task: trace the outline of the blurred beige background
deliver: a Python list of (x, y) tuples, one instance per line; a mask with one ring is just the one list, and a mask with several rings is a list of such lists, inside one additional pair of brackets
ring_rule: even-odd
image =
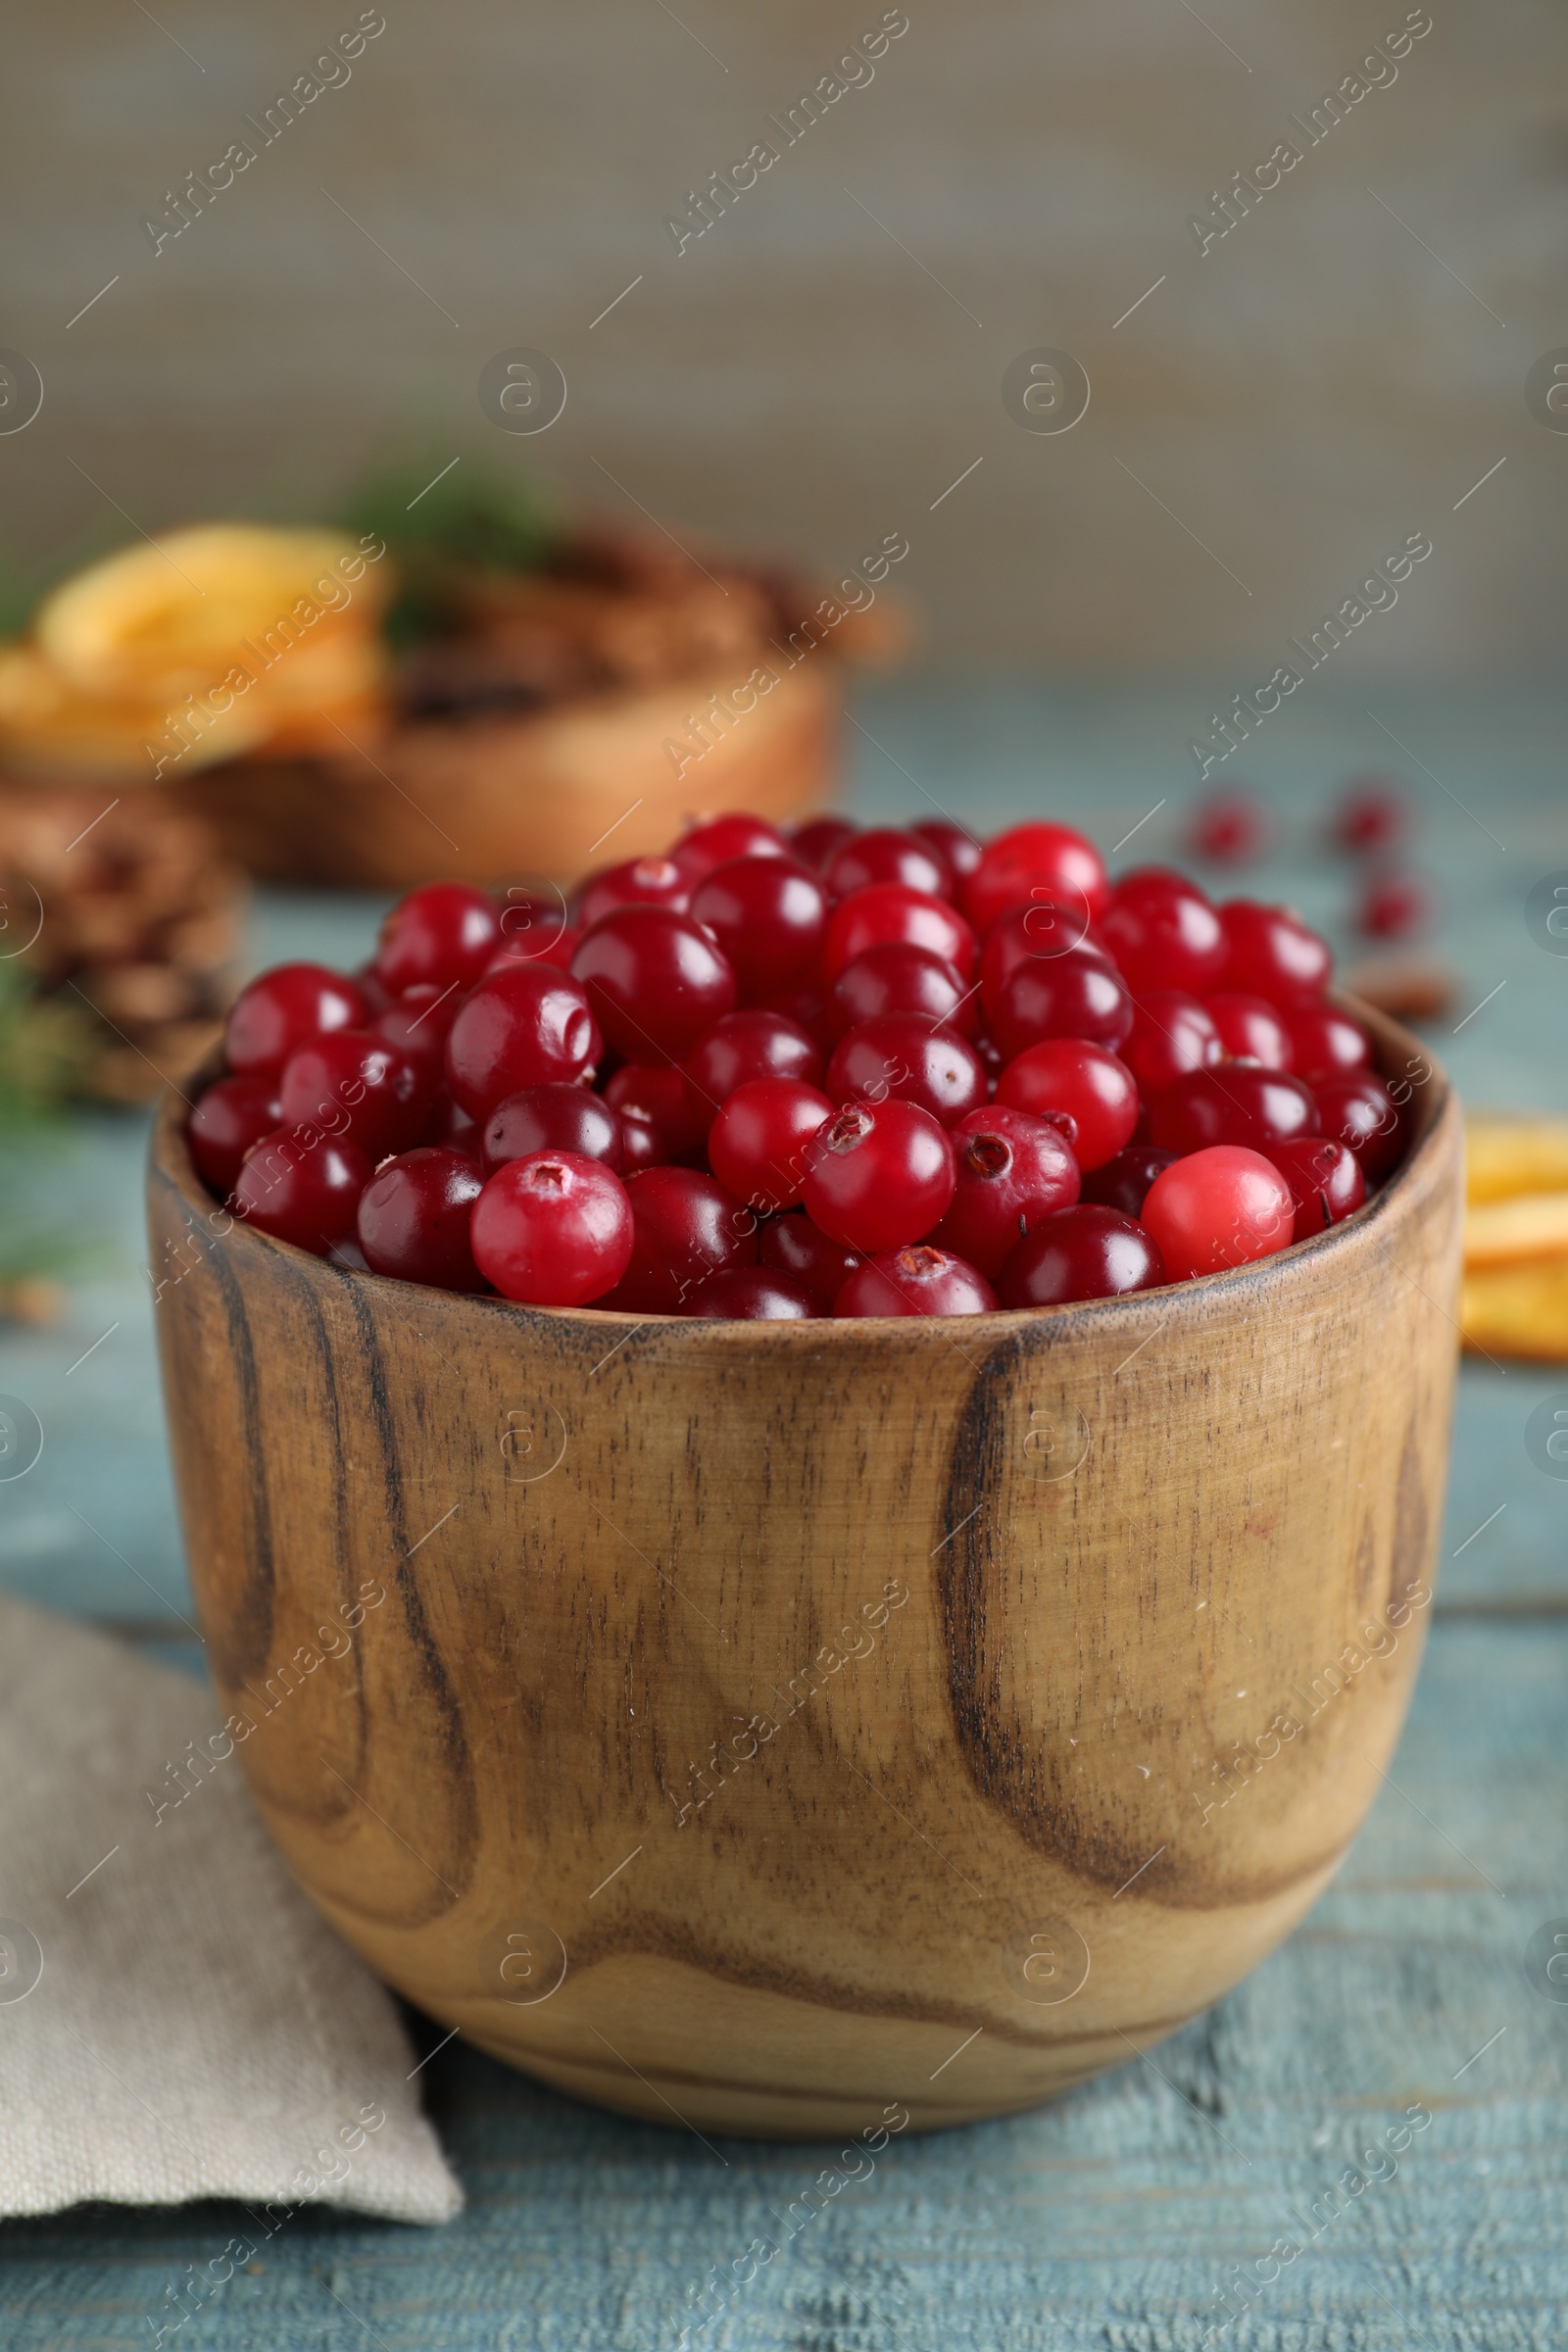
[[(1431, 0), (1432, 29), (1233, 231), (1201, 255), (1186, 221), (1234, 172), (1263, 161), (1299, 114), (1406, 19), (1400, 0), (907, 0), (908, 29), (709, 231), (678, 254), (663, 219), (747, 151), (884, 13), (855, 0), (604, 0), (567, 10), (478, 0), (384, 0), (385, 31), (157, 257), (142, 223), (357, 21), (354, 0), (67, 0), (12, 21), (0, 159), (9, 232), (0, 336), (42, 371), (45, 406), (28, 430), (0, 438), (0, 525), (15, 560), (51, 562), (209, 510), (312, 513), (377, 455), (532, 470), (562, 499), (840, 564), (901, 530), (912, 547), (899, 583), (925, 612), (931, 662), (1148, 676), (1197, 666), (1249, 686), (1408, 532), (1428, 532), (1436, 551), (1344, 658), (1370, 670), (1446, 676), (1548, 669), (1557, 656), (1568, 444), (1526, 413), (1526, 368), (1568, 335), (1568, 30), (1546, 0)], [(481, 415), (475, 385), (487, 359), (516, 345), (543, 348), (566, 373), (567, 409), (547, 434), (509, 436)], [(1093, 382), (1091, 410), (1069, 434), (1024, 432), (1002, 406), (1006, 364), (1036, 345), (1069, 350)]]

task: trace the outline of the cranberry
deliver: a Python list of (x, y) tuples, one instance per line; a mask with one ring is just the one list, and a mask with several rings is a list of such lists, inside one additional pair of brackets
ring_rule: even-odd
[(1058, 1129), (1019, 1111), (998, 1104), (969, 1112), (949, 1131), (956, 1157), (956, 1190), (953, 1204), (930, 1236), (936, 1247), (953, 1252), (994, 1281), (1019, 1238), (1048, 1215), (1077, 1202), (1081, 1180), (1076, 1160)]
[(1220, 1059), (1223, 1050), (1215, 1021), (1200, 1000), (1178, 990), (1152, 989), (1136, 999), (1131, 1031), (1117, 1051), (1146, 1094), (1155, 1092), (1194, 1069), (1211, 1066)]
[(618, 1112), (622, 1133), (622, 1174), (627, 1177), (649, 1166), (667, 1164), (679, 1155), (670, 1152), (661, 1132), (650, 1119), (637, 1110), (629, 1109)]
[(369, 1015), (374, 1016), (385, 1010), (397, 1001), (395, 993), (387, 989), (371, 962), (358, 965), (349, 976), (352, 984), (361, 997)]
[(677, 1057), (737, 1003), (734, 969), (709, 933), (695, 919), (647, 905), (614, 910), (586, 933), (572, 960), (572, 972), (584, 984), (595, 1014), (610, 1044), (630, 1059), (650, 1060), (662, 1054)]
[(824, 1054), (830, 1050), (838, 1032), (829, 1023), (827, 1002), (820, 985), (802, 988), (768, 992), (756, 1008), (777, 1014), (808, 1034)]
[(1288, 1182), (1272, 1162), (1253, 1150), (1224, 1143), (1184, 1155), (1157, 1177), (1146, 1199), (1142, 1221), (1159, 1249), (1169, 1280), (1178, 1281), (1255, 1261), (1291, 1245), (1296, 1209)]
[(880, 828), (859, 832), (842, 844), (823, 869), (823, 885), (830, 899), (841, 900), (875, 884), (896, 883), (928, 895), (951, 899), (954, 887), (954, 874), (945, 856), (933, 845), (906, 831)]
[(1394, 939), (1409, 937), (1429, 927), (1436, 916), (1436, 895), (1421, 877), (1408, 873), (1388, 873), (1370, 880), (1358, 901), (1355, 916), (1356, 926), (1365, 936)]
[(225, 1032), (225, 1053), (230, 1071), (237, 1075), (278, 1075), (289, 1056), (300, 1046), (335, 1030), (364, 1028), (369, 1015), (364, 1000), (349, 980), (321, 965), (300, 962), (272, 967), (241, 991), (229, 1012)]
[(1178, 1155), (1146, 1144), (1135, 1144), (1118, 1152), (1084, 1179), (1082, 1197), (1085, 1201), (1107, 1206), (1135, 1219), (1140, 1217), (1145, 1199), (1154, 1180)]
[(193, 1110), (188, 1125), (188, 1142), (192, 1160), (208, 1187), (221, 1199), (229, 1193), (248, 1148), (278, 1127), (282, 1117), (275, 1079), (252, 1076), (231, 1076), (220, 1079), (207, 1089)]
[(1326, 1079), (1313, 1089), (1324, 1134), (1348, 1146), (1356, 1155), (1369, 1186), (1381, 1182), (1401, 1157), (1404, 1146), (1403, 1120), (1381, 1080), (1368, 1070)]
[(847, 1277), (862, 1262), (860, 1254), (832, 1239), (802, 1212), (796, 1211), (769, 1220), (761, 1229), (758, 1255), (761, 1266), (782, 1272), (806, 1284), (823, 1314), (831, 1312), (833, 1301)]
[(445, 1084), (438, 1086), (432, 1099), (421, 1143), (433, 1145), (445, 1144), (465, 1152), (478, 1164), (480, 1156), (481, 1126), (466, 1110), (453, 1101)]
[(607, 914), (623, 906), (640, 904), (663, 906), (681, 914), (688, 910), (691, 887), (681, 868), (669, 858), (639, 858), (619, 863), (588, 877), (579, 889), (573, 910), (579, 931), (586, 931)]
[(622, 1122), (613, 1106), (579, 1084), (554, 1082), (526, 1088), (502, 1101), (488, 1118), (482, 1133), (482, 1166), (487, 1176), (507, 1162), (541, 1152), (563, 1152), (598, 1161), (619, 1174), (622, 1170), (624, 1150)]
[(1311, 1091), (1300, 1080), (1285, 1072), (1243, 1063), (1228, 1063), (1219, 1068), (1189, 1073), (1152, 1099), (1149, 1107), (1150, 1140), (1158, 1148), (1185, 1154), (1217, 1145), (1246, 1146), (1264, 1152), (1273, 1143), (1319, 1132), (1318, 1112)]
[(544, 962), (514, 964), (484, 979), (466, 1000), (448, 1034), (445, 1055), (447, 1084), (455, 1101), (480, 1120), (501, 1101), (527, 1086), (575, 1079), (596, 1059), (602, 1046), (585, 991), (576, 979)]
[(753, 1080), (730, 1094), (708, 1135), (708, 1154), (714, 1176), (733, 1196), (767, 1213), (795, 1205), (800, 1200), (805, 1176), (807, 1144), (833, 1114), (834, 1103), (814, 1087), (785, 1076)]
[(326, 1255), (334, 1243), (353, 1230), (359, 1197), (371, 1175), (371, 1163), (355, 1142), (324, 1139), (308, 1145), (287, 1129), (279, 1128), (251, 1147), (236, 1177), (229, 1203), (235, 1215), (317, 1255)]
[(1112, 1054), (1089, 1041), (1054, 1037), (1032, 1046), (1007, 1063), (998, 1086), (998, 1102), (1037, 1117), (1064, 1112), (1074, 1125), (1069, 1140), (1081, 1170), (1096, 1168), (1131, 1141), (1139, 1111), (1138, 1086), (1127, 1066)]
[(1098, 949), (1085, 948), (1088, 926), (1084, 913), (1047, 901), (1015, 908), (997, 920), (987, 933), (980, 967), (982, 992), (988, 1004), (999, 994), (1006, 981), (1017, 968), (1043, 960), (1052, 961), (1082, 950), (1112, 969), (1109, 957)]
[(1290, 1070), (1294, 1065), (1289, 1027), (1268, 1001), (1259, 997), (1231, 992), (1215, 992), (1203, 1001), (1218, 1032), (1225, 1057), (1247, 1059), (1273, 1070)]
[[(659, 1143), (661, 1160), (680, 1161), (702, 1151), (716, 1105), (699, 1095), (676, 1064), (665, 1063), (657, 1065), (626, 1064), (614, 1072), (605, 1087), (604, 1098), (626, 1122), (636, 1121), (651, 1128)], [(628, 1165), (636, 1164), (636, 1152)]]
[(792, 824), (785, 830), (791, 853), (819, 873), (843, 843), (854, 836), (858, 828), (848, 820), (829, 814), (819, 814)]
[(1241, 865), (1260, 858), (1268, 848), (1272, 825), (1267, 804), (1254, 791), (1234, 788), (1205, 795), (1194, 811), (1189, 838), (1196, 854), (1218, 864)]
[(475, 888), (455, 882), (436, 882), (415, 890), (394, 908), (382, 924), (375, 963), (377, 974), (394, 996), (418, 983), (473, 985), (502, 940), (501, 910), (493, 900)]
[(873, 1107), (861, 1102), (845, 1106), (812, 1140), (802, 1196), (810, 1219), (832, 1238), (868, 1254), (897, 1248), (927, 1235), (950, 1205), (956, 1186), (955, 1156), (946, 1133), (931, 1114), (910, 1102), (891, 1101)]
[(995, 1311), (999, 1302), (991, 1285), (974, 1266), (941, 1249), (919, 1244), (878, 1254), (851, 1275), (838, 1294), (833, 1310), (836, 1317), (870, 1317), (963, 1314)]
[(966, 984), (974, 977), (976, 943), (970, 926), (955, 908), (942, 900), (896, 883), (875, 884), (840, 904), (830, 918), (823, 956), (824, 975), (833, 982), (848, 963), (872, 949), (894, 941), (922, 948), (955, 966)]
[(789, 855), (788, 846), (775, 826), (746, 812), (736, 811), (700, 822), (687, 832), (669, 854), (693, 888), (714, 867), (741, 858)]
[(871, 949), (845, 965), (832, 986), (831, 1016), (839, 1034), (888, 1012), (925, 1016), (931, 1023), (944, 1022), (972, 1038), (978, 1013), (975, 992), (964, 984), (954, 967), (923, 948), (893, 942)]
[(960, 885), (977, 870), (984, 855), (984, 844), (956, 823), (943, 819), (917, 821), (906, 828), (912, 836), (930, 846), (944, 858), (956, 884)]
[(1046, 901), (1070, 908), (1081, 908), (1092, 918), (1103, 906), (1109, 892), (1103, 865), (1095, 846), (1070, 827), (1035, 820), (1012, 828), (989, 842), (975, 870), (962, 885), (962, 905), (971, 921), (981, 932), (1011, 909)]
[(738, 1087), (760, 1078), (787, 1077), (818, 1086), (823, 1074), (823, 1056), (808, 1032), (780, 1013), (756, 1006), (724, 1015), (693, 1046), (683, 1065), (689, 1084), (709, 1119)]
[(1133, 993), (1141, 998), (1147, 990), (1169, 988), (1201, 995), (1218, 984), (1226, 965), (1227, 948), (1219, 914), (1192, 883), (1175, 881), (1156, 868), (1123, 876), (1097, 926), (1097, 935), (1114, 957)]
[(1324, 1003), (1292, 1008), (1283, 1016), (1291, 1044), (1291, 1068), (1308, 1084), (1315, 1087), (1324, 1079), (1370, 1067), (1373, 1050), (1365, 1030), (1350, 1016)]
[(742, 1000), (753, 1002), (769, 992), (804, 983), (816, 969), (828, 919), (823, 887), (804, 864), (784, 857), (748, 857), (714, 867), (694, 890), (691, 914), (711, 932), (734, 971)]
[(626, 1188), (615, 1174), (600, 1162), (568, 1152), (546, 1151), (507, 1162), (487, 1179), (471, 1210), (471, 1248), (478, 1270), (507, 1298), (540, 1305), (578, 1306), (600, 1299), (620, 1280), (633, 1253), (633, 1217)]
[(1115, 1296), (1161, 1287), (1168, 1278), (1157, 1247), (1140, 1223), (1110, 1207), (1083, 1204), (1059, 1210), (1043, 1220), (1019, 1241), (1006, 1260), (999, 1280), (1000, 1302), (1006, 1308), (1028, 1308)]
[(1327, 944), (1289, 909), (1235, 899), (1218, 909), (1229, 949), (1222, 981), (1224, 989), (1262, 997), (1282, 1008), (1313, 1001), (1327, 987), (1332, 969), (1332, 954)]
[(724, 1267), (757, 1263), (757, 1215), (710, 1176), (683, 1167), (654, 1166), (630, 1178), (626, 1187), (636, 1233), (628, 1263), (614, 1293), (601, 1303), (637, 1314), (691, 1312), (698, 1285)]
[(748, 1265), (727, 1268), (709, 1276), (694, 1292), (689, 1311), (694, 1317), (754, 1320), (812, 1319), (823, 1312), (812, 1291), (803, 1281), (774, 1269)]
[(453, 1149), (422, 1147), (383, 1162), (361, 1195), (357, 1214), (358, 1241), (368, 1266), (376, 1273), (457, 1292), (479, 1292), (486, 1287), (470, 1249), (470, 1211), (484, 1181), (471, 1159)]
[(990, 1029), (1004, 1057), (1008, 1059), (1045, 1038), (1080, 1037), (1112, 1050), (1120, 1046), (1132, 1028), (1135, 1008), (1126, 985), (1112, 963), (1093, 950), (1082, 947), (1052, 956), (1019, 961), (996, 990), (982, 990)]
[(989, 1091), (985, 1069), (974, 1050), (956, 1031), (933, 1025), (916, 1015), (892, 1013), (869, 1020), (848, 1033), (836, 1049), (827, 1071), (826, 1089), (836, 1103), (858, 1099), (874, 1103), (894, 1099), (917, 1103), (948, 1127), (986, 1101)]
[(1387, 849), (1404, 837), (1408, 824), (1408, 805), (1402, 789), (1395, 779), (1375, 774), (1351, 778), (1343, 789), (1331, 825), (1332, 838), (1342, 848), (1353, 853)]
[(435, 1080), (439, 1080), (444, 1064), (445, 1039), (465, 999), (459, 983), (420, 983), (371, 1018), (371, 1031), (430, 1066)]
[(1366, 1188), (1360, 1164), (1348, 1146), (1323, 1136), (1273, 1145), (1265, 1154), (1287, 1180), (1296, 1208), (1292, 1239), (1297, 1242), (1312, 1239), (1358, 1208), (1364, 1202)]
[(372, 1163), (392, 1152), (410, 1148), (419, 1140), (428, 1118), (436, 1078), (432, 1064), (368, 1030), (340, 1030), (303, 1046), (286, 1062), (279, 1085), (281, 1123), (292, 1128), (319, 1128), (328, 1136), (351, 1137)]
[(506, 938), (486, 963), (482, 978), (516, 964), (536, 962), (567, 971), (582, 936), (580, 929), (562, 920), (559, 908), (553, 908), (554, 925), (548, 938), (523, 929)]

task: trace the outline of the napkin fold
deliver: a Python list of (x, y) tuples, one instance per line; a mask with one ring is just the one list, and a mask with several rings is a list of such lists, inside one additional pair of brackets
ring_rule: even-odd
[(402, 2222), (440, 2223), (459, 2211), (463, 2194), (418, 2103), (414, 2058), (389, 1995), (311, 1907), (262, 1828), (235, 1759), (195, 1783), (190, 1797), (158, 1813), (146, 1790), (169, 1796), (169, 1768), (219, 1725), (206, 1688), (69, 1620), (0, 1597), (0, 2216), (43, 2214), (88, 2199), (156, 2205), (208, 2197), (244, 2200), (269, 2234), (302, 2202), (324, 2202)]

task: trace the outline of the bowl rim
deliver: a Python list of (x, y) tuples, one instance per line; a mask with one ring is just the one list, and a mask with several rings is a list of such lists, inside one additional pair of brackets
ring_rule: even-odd
[[(1387, 1077), (1389, 1061), (1402, 1053), (1407, 1072), (1420, 1062), (1428, 1075), (1408, 1081), (1421, 1110), (1416, 1133), (1404, 1159), (1374, 1198), (1321, 1235), (1219, 1272), (1111, 1297), (962, 1316), (817, 1317), (796, 1320), (731, 1319), (533, 1304), (487, 1294), (448, 1292), (344, 1265), (234, 1219), (209, 1193), (189, 1154), (184, 1113), (198, 1099), (170, 1084), (159, 1101), (149, 1142), (148, 1180), (170, 1183), (187, 1213), (229, 1216), (225, 1242), (239, 1238), (239, 1248), (282, 1253), (285, 1264), (395, 1298), (415, 1291), (440, 1299), (448, 1310), (466, 1306), (524, 1328), (570, 1326), (605, 1335), (646, 1330), (730, 1348), (752, 1344), (812, 1348), (906, 1335), (911, 1345), (957, 1344), (952, 1334), (962, 1330), (983, 1347), (1043, 1327), (1059, 1331), (1093, 1316), (1099, 1329), (1118, 1315), (1126, 1319), (1152, 1302), (1182, 1300), (1197, 1309), (1219, 1296), (1306, 1264), (1325, 1268), (1404, 1210), (1417, 1187), (1434, 1175), (1448, 1123), (1457, 1125), (1456, 1095), (1446, 1069), (1403, 1024), (1348, 992), (1329, 992), (1328, 1002), (1353, 1014), (1375, 1039), (1377, 1074)], [(206, 1085), (222, 1072), (220, 1045), (186, 1076), (186, 1084)]]

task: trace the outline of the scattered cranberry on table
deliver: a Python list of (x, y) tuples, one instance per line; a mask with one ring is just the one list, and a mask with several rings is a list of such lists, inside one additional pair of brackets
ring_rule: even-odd
[[(374, 959), (351, 976), (297, 962), (259, 976), (235, 1000), (225, 1067), (191, 1112), (188, 1141), (197, 1173), (235, 1215), (344, 1269), (540, 1306), (747, 1321), (969, 1314), (1124, 1296), (1257, 1261), (1350, 1217), (1397, 1166), (1409, 1135), (1358, 1020), (1329, 1002), (1330, 950), (1290, 909), (1242, 899), (1216, 904), (1188, 876), (1154, 865), (1108, 877), (1095, 845), (1062, 824), (1029, 821), (984, 843), (948, 819), (863, 829), (822, 814), (787, 830), (735, 811), (697, 822), (663, 857), (636, 857), (587, 877), (570, 900), (441, 882), (411, 893), (384, 921)], [(1347, 847), (1385, 848), (1402, 823), (1402, 805), (1372, 783), (1342, 804), (1337, 832)], [(1198, 846), (1220, 863), (1249, 854), (1250, 804), (1232, 794), (1200, 810)], [(1368, 893), (1408, 887), (1383, 874)]]
[(1218, 864), (1240, 865), (1259, 860), (1268, 849), (1272, 826), (1268, 806), (1256, 792), (1237, 788), (1209, 793), (1195, 807), (1189, 828), (1189, 843), (1195, 855)]
[(1435, 893), (1421, 876), (1406, 872), (1388, 872), (1375, 875), (1368, 881), (1357, 903), (1354, 918), (1358, 929), (1366, 937), (1384, 939), (1411, 938), (1432, 926), (1437, 909)]
[(1350, 778), (1342, 790), (1330, 826), (1331, 838), (1340, 849), (1355, 854), (1386, 851), (1403, 838), (1409, 827), (1409, 807), (1405, 794), (1395, 780), (1374, 773)]

